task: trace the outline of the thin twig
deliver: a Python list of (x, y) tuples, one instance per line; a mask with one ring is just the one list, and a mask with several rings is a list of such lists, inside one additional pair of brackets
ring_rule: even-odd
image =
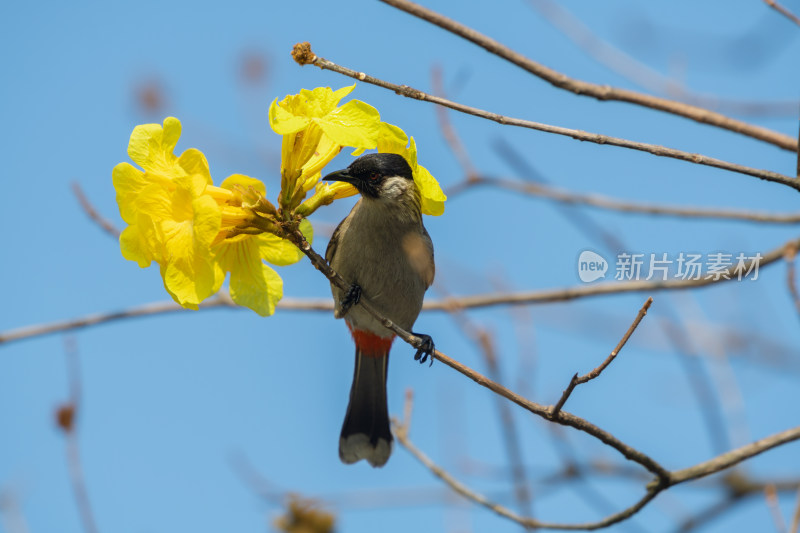
[(637, 314), (637, 316), (622, 338), (606, 359), (597, 367), (588, 373), (579, 377), (577, 372), (572, 378), (559, 400), (553, 408), (551, 416), (556, 417), (576, 386), (587, 382), (598, 377), (611, 363), (625, 345), (648, 311), (653, 302), (653, 298), (649, 297)]
[(477, 45), (561, 89), (567, 90), (581, 96), (589, 96), (602, 101), (622, 101), (684, 117), (695, 121), (735, 132), (770, 143), (790, 151), (798, 151), (798, 142), (790, 136), (734, 119), (707, 109), (633, 91), (576, 80), (536, 62), (476, 31), (424, 7), (406, 0), (381, 0), (385, 3), (438, 26)]
[(307, 42), (295, 46), (295, 52), (301, 48), (308, 53), (293, 53), (295, 57), (303, 58), (304, 64), (312, 64), (322, 69), (333, 71), (358, 80), (391, 90), (402, 96), (441, 105), (458, 111), (502, 124), (536, 130), (569, 137), (578, 140), (604, 145), (610, 145), (649, 153), (653, 155), (666, 157), (752, 176), (767, 181), (781, 184), (800, 191), (800, 182), (792, 177), (771, 171), (749, 167), (695, 153), (687, 152), (658, 145), (633, 141), (626, 139), (588, 132), (521, 119), (506, 116), (458, 103), (423, 92), (405, 85), (397, 85), (339, 65), (319, 56), (314, 55)]
[(764, 2), (775, 10), (780, 13), (793, 22), (799, 26), (800, 26), (800, 18), (794, 14), (786, 8), (774, 0), (763, 0)]
[(625, 201), (598, 194), (578, 193), (550, 186), (507, 179), (483, 176), (474, 176), (452, 186), (445, 193), (451, 198), (474, 187), (481, 186), (491, 186), (533, 196), (542, 197), (566, 204), (579, 204), (604, 209), (622, 212), (672, 216), (684, 218), (716, 219), (757, 222), (762, 223), (791, 224), (800, 223), (800, 213), (775, 213), (699, 207), (672, 206)]
[(89, 201), (78, 182), (73, 182), (71, 186), (73, 191), (85, 213), (107, 233), (112, 236), (118, 239), (120, 235), (120, 231), (107, 219), (102, 216), (99, 213)]
[[(482, 308), (506, 305), (530, 305), (569, 301), (582, 298), (627, 293), (690, 289), (722, 283), (736, 278), (735, 266), (731, 266), (720, 279), (706, 278), (679, 280), (610, 282), (553, 289), (507, 293), (493, 293), (426, 301), (422, 310), (447, 312), (454, 307), (467, 308)], [(17, 328), (0, 333), (0, 345), (50, 334), (84, 328), (116, 320), (186, 311), (177, 304), (170, 301), (151, 303), (115, 312), (93, 314), (78, 318)], [(319, 299), (285, 298), (275, 306), (280, 310), (331, 312), (334, 304), (329, 298)], [(227, 293), (221, 292), (198, 306), (202, 310), (226, 307), (238, 310), (245, 309), (234, 304)], [(788, 245), (800, 246), (800, 239), (788, 242), (762, 255), (758, 264), (760, 269), (781, 259)], [(744, 263), (744, 270), (748, 271), (753, 265), (755, 260)]]

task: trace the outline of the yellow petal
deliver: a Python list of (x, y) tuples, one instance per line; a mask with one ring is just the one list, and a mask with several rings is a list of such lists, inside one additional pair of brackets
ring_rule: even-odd
[(165, 287), (175, 301), (184, 307), (197, 309), (198, 304), (210, 296), (218, 289), (216, 271), (215, 266), (209, 257), (202, 253), (195, 253), (187, 256), (182, 256), (162, 266), (161, 271)]
[(306, 127), (309, 123), (310, 119), (323, 117), (335, 109), (339, 101), (346, 96), (355, 88), (356, 84), (333, 91), (328, 87), (319, 87), (310, 91), (305, 89), (295, 95), (288, 95), (279, 102), (275, 99), (269, 107), (269, 119), (270, 125), (275, 132), (281, 135), (285, 135), (297, 132)]
[(220, 186), (221, 188), (233, 191), (237, 185), (243, 188), (247, 191), (251, 188), (263, 197), (266, 196), (266, 186), (262, 181), (242, 174), (233, 174), (225, 179)]
[(341, 182), (336, 182), (329, 185), (331, 190), (334, 194), (334, 200), (341, 199), (349, 197), (354, 196), (358, 194), (358, 190), (352, 185), (347, 183)]
[(208, 164), (206, 158), (202, 152), (194, 148), (190, 148), (183, 152), (177, 160), (177, 164), (184, 170), (186, 174), (194, 174), (202, 176), (206, 184), (211, 185), (212, 181)]
[(332, 159), (338, 155), (341, 150), (342, 146), (335, 142), (326, 135), (322, 135), (313, 157), (311, 157), (302, 169), (301, 177), (299, 179), (306, 193), (313, 188), (321, 179), (321, 171)]
[(221, 211), (214, 199), (207, 195), (204, 195), (193, 200), (192, 207), (194, 213), (192, 226), (194, 235), (194, 239), (200, 246), (209, 247), (214, 240), (220, 230), (221, 224)]
[(273, 314), (275, 304), (282, 296), (282, 281), (275, 271), (263, 264), (259, 251), (257, 236), (246, 235), (236, 239), (223, 241), (215, 249), (217, 262), (223, 270), (231, 272), (230, 283), (230, 290), (231, 296), (236, 303), (254, 310), (262, 316), (267, 316)]
[(146, 217), (142, 217), (142, 223), (128, 226), (122, 232), (120, 236), (120, 246), (123, 257), (128, 260), (136, 261), (141, 268), (147, 268), (153, 261), (157, 259), (154, 251), (155, 239), (153, 238), (154, 228), (150, 219)]
[(402, 129), (389, 123), (381, 122), (378, 140), (378, 151), (381, 152), (402, 154), (405, 151), (409, 141), (408, 137)]
[(181, 133), (181, 125), (179, 119), (172, 117), (167, 117), (162, 126), (158, 124), (149, 124), (136, 126), (131, 136), (128, 149), (129, 156), (146, 171), (166, 176), (170, 176), (175, 173), (175, 163), (177, 159), (173, 152)]
[(428, 215), (439, 216), (444, 213), (444, 203), (447, 198), (443, 192), (438, 182), (424, 166), (416, 164), (416, 145), (413, 136), (411, 139), (411, 146), (409, 152), (413, 154), (415, 166), (411, 166), (414, 168), (414, 179), (421, 196), (421, 201), (422, 213)]
[(116, 197), (121, 217), (129, 224), (136, 222), (136, 214), (138, 211), (136, 204), (136, 199), (139, 193), (149, 185), (149, 180), (145, 178), (144, 172), (137, 169), (128, 163), (120, 163), (113, 168), (112, 175), (112, 180), (116, 193)]
[[(277, 97), (270, 106), (268, 115), (271, 128), (279, 135), (287, 135), (298, 131), (306, 127), (310, 122), (310, 118), (302, 115), (297, 115), (282, 105), (287, 99), (278, 104)], [(288, 95), (286, 98), (290, 98)]]
[(377, 146), (378, 136), (380, 129), (380, 114), (375, 108), (359, 100), (353, 100), (333, 110), (325, 116), (314, 120), (329, 137), (337, 144), (359, 148), (371, 149)]
[[(269, 233), (264, 233), (253, 237), (258, 246), (258, 252), (260, 257), (271, 264), (278, 266), (285, 266), (293, 264), (299, 261), (305, 254), (289, 241)], [(303, 219), (300, 224), (300, 230), (303, 234), (309, 243), (313, 243), (313, 229), (311, 224), (307, 219)]]
[(231, 298), (239, 305), (250, 308), (261, 316), (269, 316), (274, 314), (276, 303), (283, 297), (283, 282), (280, 276), (273, 269), (260, 262), (253, 265), (253, 270), (239, 271), (231, 274), (230, 287)]

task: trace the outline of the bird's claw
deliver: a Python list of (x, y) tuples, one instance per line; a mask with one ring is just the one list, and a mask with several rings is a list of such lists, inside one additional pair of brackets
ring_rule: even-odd
[(362, 290), (359, 284), (353, 283), (345, 294), (340, 303), (341, 311), (341, 316), (345, 316), (352, 306), (359, 303), (362, 294)]
[(413, 359), (420, 361), (418, 362), (423, 363), (430, 357), (430, 364), (431, 366), (434, 360), (433, 354), (435, 350), (435, 345), (432, 338), (428, 335), (411, 332), (414, 336), (418, 337), (421, 341)]

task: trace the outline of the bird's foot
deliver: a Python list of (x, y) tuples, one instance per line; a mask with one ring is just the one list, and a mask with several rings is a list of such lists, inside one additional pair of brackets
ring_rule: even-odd
[(431, 366), (434, 360), (433, 354), (435, 350), (435, 345), (432, 338), (429, 335), (412, 332), (410, 332), (421, 340), (416, 353), (414, 359), (419, 361), (420, 363), (424, 363), (430, 356), (430, 364)]
[(361, 298), (362, 292), (361, 288), (357, 283), (353, 283), (345, 294), (340, 303), (341, 312), (341, 316), (345, 316), (352, 306), (358, 304)]

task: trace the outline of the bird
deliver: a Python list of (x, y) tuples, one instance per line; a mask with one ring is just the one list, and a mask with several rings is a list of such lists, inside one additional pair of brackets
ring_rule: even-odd
[(431, 336), (410, 331), (421, 310), (425, 292), (432, 284), (435, 273), (433, 243), (423, 224), (420, 202), (420, 193), (414, 181), (411, 167), (403, 156), (391, 153), (376, 153), (360, 156), (345, 169), (326, 175), (323, 180), (350, 183), (362, 195), (349, 214), (335, 229), (327, 247), (325, 257), (331, 267), (351, 286), (346, 291), (331, 283), (332, 294), (335, 302), (334, 316), (345, 320), (355, 342), (355, 367), (348, 405), (339, 440), (339, 457), (344, 464), (352, 464), (364, 459), (374, 468), (385, 465), (391, 454), (393, 441), (388, 414), (386, 383), (389, 354), (395, 334), (364, 309), (357, 305), (363, 295), (384, 317), (422, 340), (414, 358), (424, 363), (429, 356), (432, 364), (435, 346)]

